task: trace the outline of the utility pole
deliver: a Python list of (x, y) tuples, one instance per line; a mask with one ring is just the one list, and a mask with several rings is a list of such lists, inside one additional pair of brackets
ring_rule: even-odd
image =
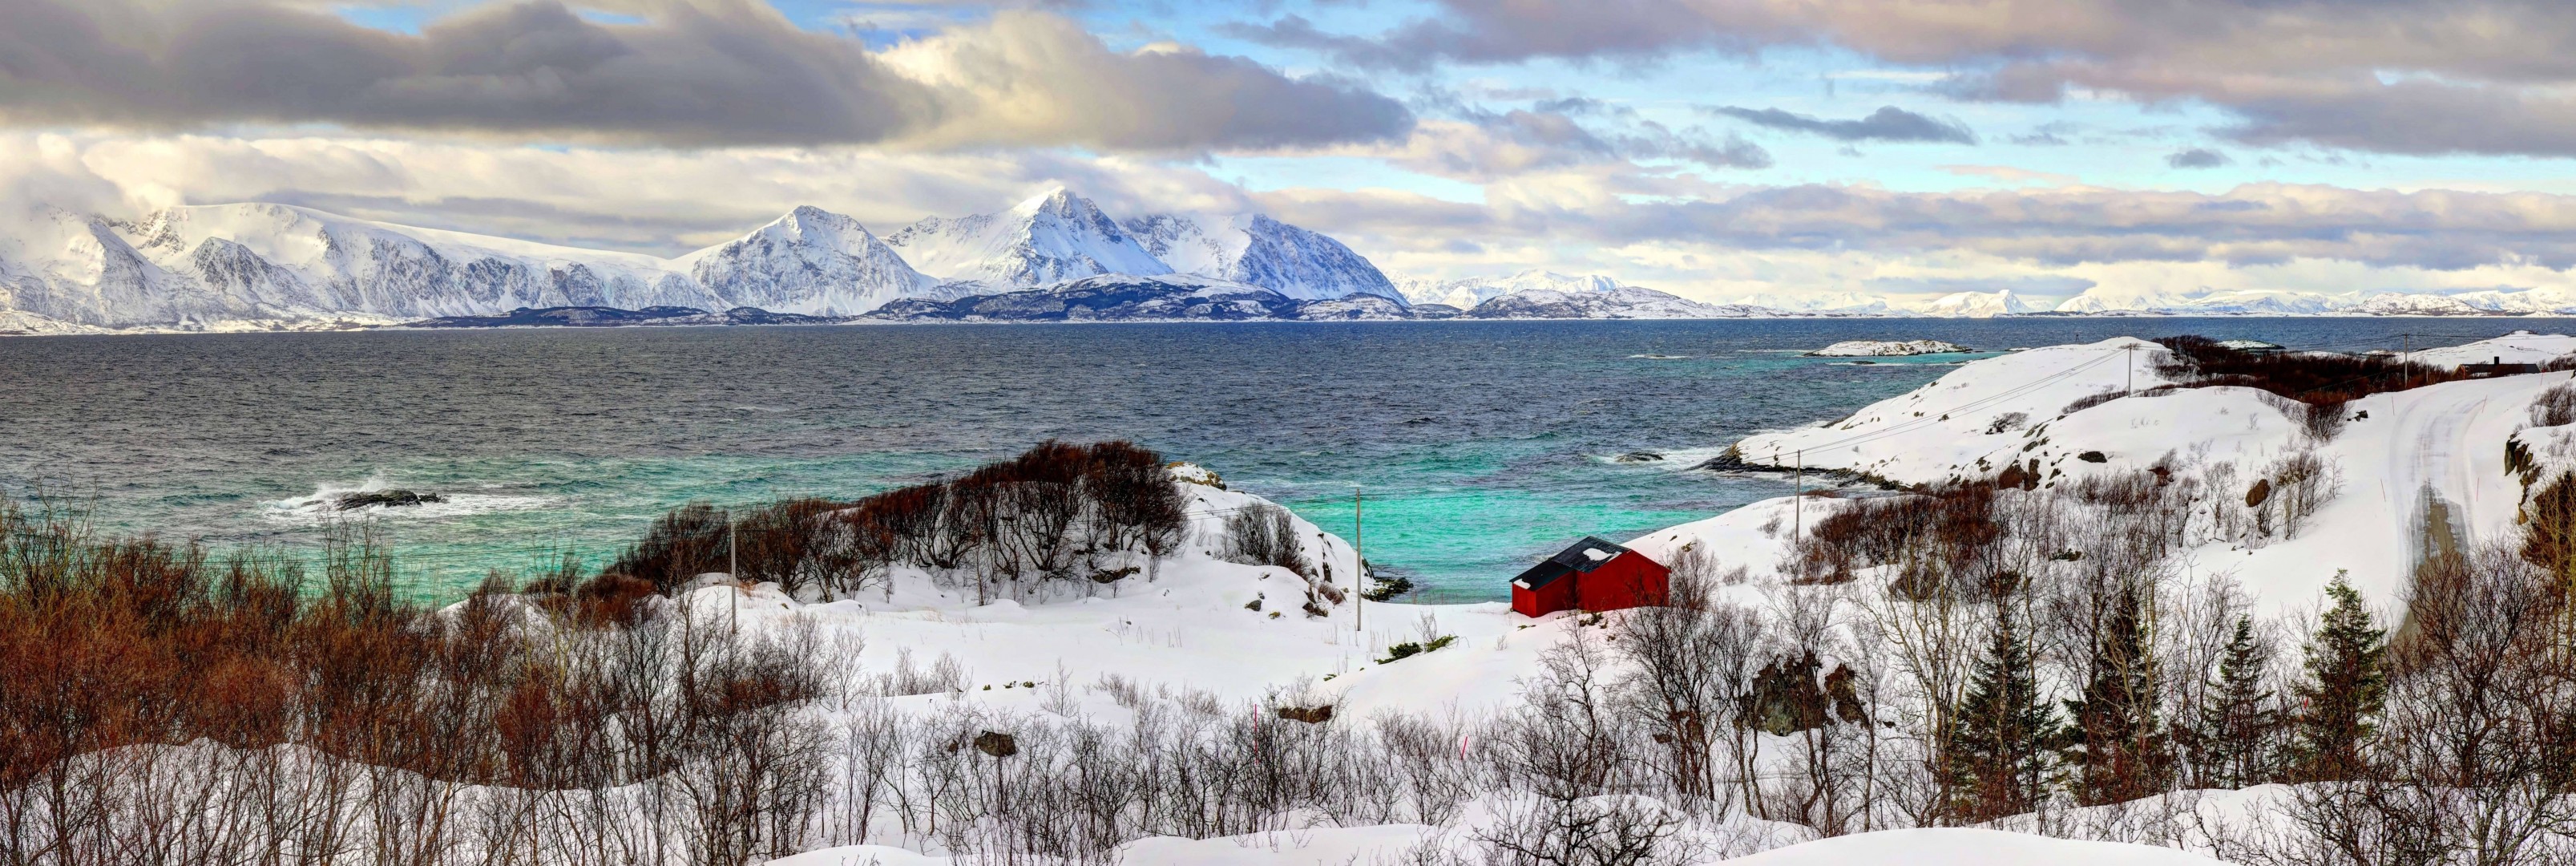
[(2126, 392), (2125, 396), (2134, 396), (2134, 350), (2137, 346), (2134, 340), (2126, 346), (2127, 353), (2124, 360), (2127, 377)]
[(1796, 464), (1793, 473), (1793, 546), (1798, 550), (1803, 550), (1803, 449), (1795, 453)]
[(1367, 581), (1367, 574), (1362, 543), (1364, 539), (1362, 492), (1355, 487), (1354, 494), (1354, 537), (1353, 541), (1355, 565), (1354, 618), (1354, 633), (1363, 631), (1363, 610)]
[(728, 576), (732, 578), (736, 585), (735, 592), (730, 594), (732, 603), (729, 613), (729, 629), (738, 633), (739, 600), (742, 593), (742, 582), (738, 567), (738, 534), (735, 520), (727, 508), (725, 515), (727, 522), (728, 550)]

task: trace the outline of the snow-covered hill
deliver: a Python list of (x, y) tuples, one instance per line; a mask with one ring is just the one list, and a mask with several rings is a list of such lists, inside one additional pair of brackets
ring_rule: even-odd
[(1280, 222), (1262, 214), (1223, 216), (1188, 214), (1157, 214), (1126, 220), (1127, 232), (1175, 272), (1264, 287), (1296, 300), (1333, 300), (1355, 295), (1372, 295), (1405, 304), (1405, 298), (1375, 265), (1331, 237)]
[(1026, 200), (1004, 212), (947, 219), (928, 217), (886, 237), (886, 241), (917, 269), (945, 281), (981, 284), (967, 293), (1028, 287), (1107, 274), (1148, 276), (1172, 273), (1174, 268), (1158, 259), (1090, 200), (1060, 188)]

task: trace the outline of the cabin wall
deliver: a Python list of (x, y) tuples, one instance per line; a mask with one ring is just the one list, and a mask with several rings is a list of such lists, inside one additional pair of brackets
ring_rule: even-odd
[(1524, 616), (1535, 617), (1558, 611), (1571, 609), (1576, 606), (1576, 585), (1579, 575), (1566, 575), (1535, 590), (1525, 589), (1515, 584), (1513, 588), (1513, 609)]
[(1618, 556), (1589, 573), (1576, 575), (1576, 605), (1587, 611), (1605, 611), (1664, 604), (1668, 594), (1669, 570), (1634, 550)]

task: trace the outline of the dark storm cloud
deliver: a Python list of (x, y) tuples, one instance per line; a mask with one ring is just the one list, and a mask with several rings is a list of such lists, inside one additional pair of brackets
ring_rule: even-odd
[(1826, 120), (1776, 109), (1754, 109), (1730, 106), (1703, 108), (1708, 113), (1738, 119), (1768, 128), (1815, 134), (1847, 142), (1865, 141), (1978, 143), (1974, 132), (1960, 122), (1939, 120), (1892, 106), (1884, 106), (1866, 117), (1855, 120)]
[[(848, 39), (800, 30), (756, 0), (655, 4), (642, 24), (594, 23), (553, 0), (482, 5), (433, 22), (414, 35), (377, 30), (278, 0), (0, 0), (0, 118), (15, 124), (85, 124), (167, 129), (229, 123), (305, 123), (682, 145), (934, 142), (939, 145), (1067, 144), (1116, 149), (1267, 147), (1389, 138), (1409, 130), (1412, 116), (1398, 104), (1349, 81), (1288, 77), (1249, 60), (1185, 51), (1115, 53), (1060, 16), (1010, 12), (911, 47), (948, 66), (926, 79)], [(1065, 109), (1033, 115), (1020, 107), (1034, 103)]]
[(2166, 155), (2165, 160), (2169, 167), (2180, 169), (2195, 169), (2219, 167), (2231, 161), (2226, 155), (2218, 151), (2205, 148), (2191, 148)]

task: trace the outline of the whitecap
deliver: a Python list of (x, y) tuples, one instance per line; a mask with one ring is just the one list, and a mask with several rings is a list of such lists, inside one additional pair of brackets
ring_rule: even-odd
[[(314, 524), (355, 517), (377, 519), (437, 519), (507, 511), (543, 510), (560, 506), (563, 500), (553, 496), (486, 493), (460, 493), (419, 485), (403, 487), (394, 484), (381, 470), (354, 484), (327, 481), (318, 484), (312, 494), (263, 502), (261, 516), (267, 519), (287, 523)], [(439, 494), (443, 501), (401, 506), (369, 506), (345, 511), (338, 508), (338, 500), (346, 494), (374, 492), (400, 488)], [(477, 489), (497, 489), (502, 485), (476, 484)]]

